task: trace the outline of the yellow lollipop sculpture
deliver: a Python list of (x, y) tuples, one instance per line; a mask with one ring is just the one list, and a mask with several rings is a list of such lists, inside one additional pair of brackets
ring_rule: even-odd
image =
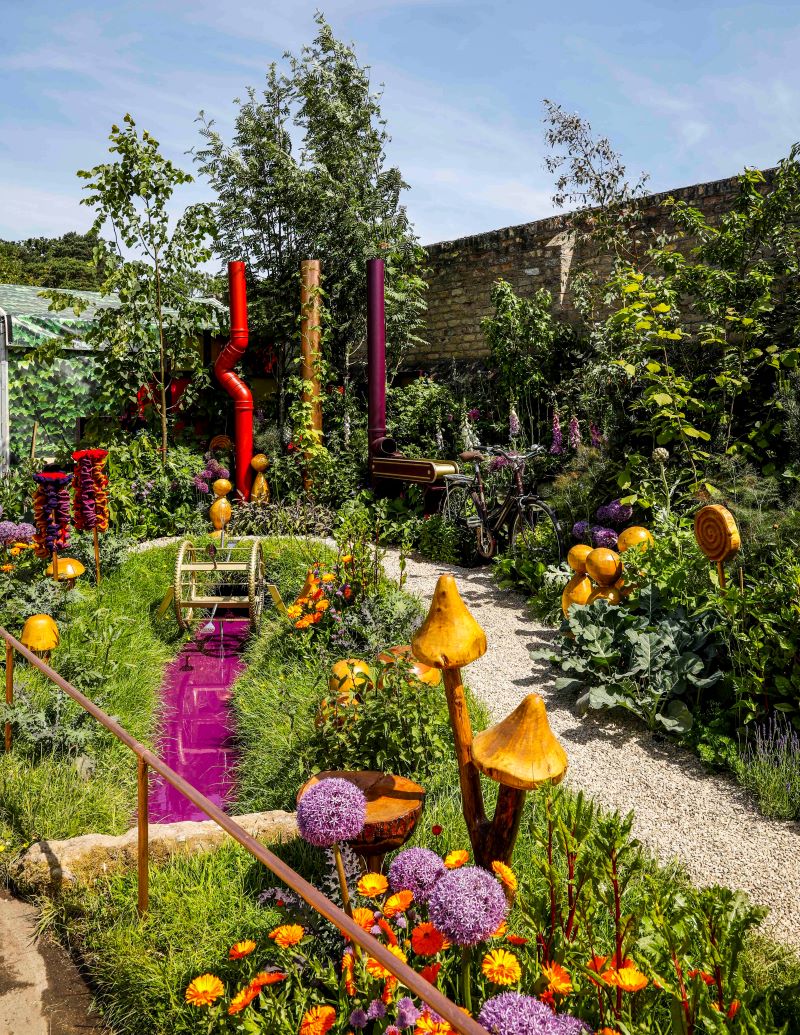
[(708, 559), (716, 563), (720, 587), (724, 589), (727, 584), (723, 565), (738, 552), (741, 546), (741, 539), (736, 522), (731, 512), (721, 505), (707, 505), (697, 512), (694, 521), (694, 534), (699, 547)]
[(215, 498), (209, 509), (209, 516), (215, 531), (212, 535), (216, 537), (222, 536), (232, 514), (232, 508), (227, 496), (232, 490), (232, 483), (226, 479), (217, 479), (212, 486)]
[(255, 454), (251, 461), (251, 466), (256, 473), (251, 490), (251, 500), (255, 503), (268, 503), (270, 498), (269, 486), (266, 477), (264, 473), (269, 464), (268, 457), (262, 453)]

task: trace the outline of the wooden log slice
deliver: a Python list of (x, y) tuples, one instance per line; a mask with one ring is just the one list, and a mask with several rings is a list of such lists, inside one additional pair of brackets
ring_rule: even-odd
[(421, 815), (426, 789), (409, 779), (376, 771), (324, 771), (310, 778), (299, 790), (297, 796), (298, 803), (308, 788), (321, 780), (336, 777), (347, 780), (360, 788), (367, 799), (366, 821), (361, 836), (349, 843), (356, 852), (365, 857), (381, 856), (402, 846), (410, 837)]

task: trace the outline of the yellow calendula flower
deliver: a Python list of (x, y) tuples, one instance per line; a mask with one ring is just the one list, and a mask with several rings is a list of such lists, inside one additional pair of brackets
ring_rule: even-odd
[(557, 962), (542, 966), (542, 974), (548, 982), (548, 987), (551, 992), (558, 995), (567, 995), (572, 991), (573, 987), (569, 973)]
[(299, 617), (302, 613), (302, 608), (296, 604), (291, 604), (287, 609), (287, 614), (289, 618), (294, 619)]
[(220, 979), (212, 974), (208, 973), (197, 977), (188, 985), (185, 994), (186, 1002), (198, 1007), (212, 1005), (218, 998), (224, 994), (224, 987)]
[(302, 926), (295, 924), (281, 925), (269, 934), (269, 938), (275, 942), (279, 947), (284, 948), (292, 947), (300, 942), (304, 936), (305, 932)]
[(386, 892), (388, 888), (388, 880), (384, 875), (375, 873), (368, 873), (360, 878), (357, 885), (357, 889), (360, 894), (365, 897), (370, 898), (376, 897)]
[(500, 948), (487, 953), (481, 964), (482, 972), (492, 983), (500, 985), (509, 985), (517, 983), (521, 977), (521, 966), (516, 956), (507, 950)]
[(456, 869), (465, 865), (469, 859), (469, 853), (465, 850), (453, 850), (444, 858), (444, 865), (449, 869)]
[[(391, 976), (389, 971), (378, 961), (371, 957), (367, 960), (366, 967), (369, 974), (373, 977), (379, 979), (384, 979)], [(387, 946), (388, 950), (402, 962), (405, 963), (407, 959), (406, 954), (397, 946)]]
[(626, 963), (626, 965), (618, 969), (609, 971), (605, 978), (607, 982), (627, 993), (634, 993), (646, 987), (648, 983), (647, 977), (641, 973), (635, 965)]
[(229, 959), (237, 959), (242, 958), (252, 953), (256, 947), (256, 942), (248, 939), (235, 943), (229, 951)]
[(352, 563), (353, 559), (352, 555), (348, 554), (341, 557), (341, 564), (347, 564)]
[(518, 880), (512, 869), (504, 863), (500, 861), (494, 861), (491, 865), (492, 870), (504, 886), (511, 892), (516, 892), (518, 888)]
[(322, 583), (329, 583), (335, 581), (336, 576), (332, 573), (328, 572), (322, 576)]
[(316, 612), (323, 612), (328, 609), (330, 605), (328, 600), (323, 598), (317, 602), (316, 607)]
[(384, 905), (384, 915), (388, 918), (392, 918), (405, 912), (410, 906), (413, 900), (413, 893), (409, 890), (403, 890), (390, 896), (386, 901)]

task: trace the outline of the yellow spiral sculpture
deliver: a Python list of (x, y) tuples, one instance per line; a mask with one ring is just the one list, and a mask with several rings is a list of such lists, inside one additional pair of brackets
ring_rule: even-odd
[(707, 505), (697, 512), (694, 521), (694, 533), (699, 547), (708, 559), (716, 563), (721, 587), (726, 586), (723, 564), (737, 553), (741, 545), (740, 534), (734, 518), (730, 511), (719, 505)]

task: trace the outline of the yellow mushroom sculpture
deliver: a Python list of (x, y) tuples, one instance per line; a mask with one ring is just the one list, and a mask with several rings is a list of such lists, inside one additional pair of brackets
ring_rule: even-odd
[(58, 626), (51, 616), (43, 614), (38, 614), (29, 617), (25, 622), (20, 637), (20, 642), (30, 650), (39, 655), (46, 658), (53, 649), (58, 645), (60, 640)]
[[(476, 863), (489, 868), (494, 861), (510, 862), (519, 827), (526, 792), (548, 780), (558, 782), (567, 768), (566, 755), (550, 731), (541, 699), (532, 694), (505, 720), (474, 738), (460, 669), (484, 655), (488, 646), (485, 634), (462, 600), (453, 575), (445, 574), (438, 579), (427, 617), (412, 640), (413, 655), (422, 662), (442, 671), (458, 766), (463, 811)], [(491, 821), (486, 817), (480, 776), (481, 772), (500, 785), (496, 809)]]
[(73, 589), (76, 579), (85, 574), (85, 566), (77, 559), (65, 557), (59, 557), (55, 563), (51, 561), (46, 570), (46, 574), (52, 577), (57, 581), (61, 581), (65, 582), (68, 589)]

